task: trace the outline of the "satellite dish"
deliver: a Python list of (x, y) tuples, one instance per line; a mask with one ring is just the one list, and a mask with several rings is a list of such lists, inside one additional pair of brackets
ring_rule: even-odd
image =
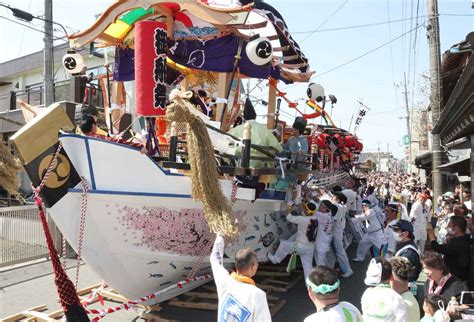
[(68, 72), (72, 74), (76, 74), (81, 72), (85, 66), (83, 58), (81, 55), (75, 52), (69, 52), (65, 55), (64, 55), (62, 60), (63, 66), (66, 70)]
[(324, 93), (324, 89), (322, 86), (322, 85), (315, 83), (310, 83), (307, 90), (307, 95), (310, 100), (314, 101), (319, 102), (323, 101), (325, 95)]
[(252, 63), (256, 65), (261, 66), (266, 64), (270, 62), (272, 58), (273, 50), (271, 43), (269, 39), (265, 37), (261, 37), (254, 40), (248, 41), (246, 48), (246, 52), (247, 56)]

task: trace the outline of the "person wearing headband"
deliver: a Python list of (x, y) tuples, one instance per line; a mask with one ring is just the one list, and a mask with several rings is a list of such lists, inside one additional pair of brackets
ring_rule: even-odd
[[(345, 204), (347, 199), (343, 193), (339, 191), (334, 191), (332, 199), (333, 204), (337, 207), (337, 212), (333, 219), (333, 239), (332, 243), (334, 252), (340, 268), (342, 272), (342, 278), (348, 278), (353, 275), (353, 274), (343, 242), (344, 238), (344, 232), (346, 225), (346, 208)], [(329, 266), (334, 268), (334, 259)]]
[(363, 316), (363, 321), (367, 322), (376, 321), (399, 322), (408, 322), (407, 311), (407, 306), (402, 297), (390, 287), (390, 282), (393, 277), (392, 274), (392, 268), (390, 264), (387, 260), (379, 258), (373, 258), (369, 264), (364, 283), (369, 286), (374, 286), (368, 288), (363, 294), (361, 300), (361, 305)]
[(383, 232), (383, 228), (378, 219), (375, 213), (371, 208), (371, 204), (369, 200), (363, 200), (362, 202), (363, 214), (358, 216), (352, 220), (355, 222), (361, 222), (366, 221), (366, 226), (367, 232), (362, 238), (359, 243), (356, 254), (357, 254), (353, 261), (360, 262), (364, 261), (367, 253), (372, 246), (376, 248), (379, 253), (382, 246), (385, 242), (385, 238)]
[(346, 302), (340, 302), (339, 300), (340, 282), (335, 271), (325, 266), (318, 266), (314, 268), (306, 279), (306, 283), (308, 294), (315, 306), (317, 312), (307, 317), (303, 322), (348, 321), (362, 321), (362, 315), (356, 307), (350, 303)]
[(397, 242), (395, 240), (393, 234), (393, 229), (389, 226), (397, 224), (400, 209), (400, 205), (396, 203), (390, 202), (385, 208), (386, 225), (384, 230), (384, 234), (386, 241), (386, 257), (390, 257), (394, 255), (396, 251)]
[(318, 266), (327, 265), (326, 258), (331, 246), (333, 235), (333, 217), (336, 215), (338, 208), (329, 201), (325, 199), (326, 200), (321, 200), (318, 211), (315, 217), (317, 227), (317, 231), (315, 243), (314, 254), (315, 261)]
[(297, 225), (297, 233), (287, 240), (281, 240), (277, 250), (274, 255), (268, 253), (268, 259), (274, 264), (280, 263), (287, 256), (295, 252), (300, 257), (305, 277), (307, 277), (313, 266), (313, 256), (316, 237), (315, 235), (317, 227), (316, 216), (317, 204), (312, 200), (305, 203), (300, 207), (301, 209), (291, 211), (286, 217), (287, 221)]
[(421, 256), (423, 254), (427, 237), (427, 223), (431, 221), (430, 213), (426, 209), (426, 201), (430, 196), (424, 193), (419, 193), (417, 197), (417, 201), (413, 203), (410, 213), (410, 219), (413, 224), (414, 228), (414, 240), (418, 247)]

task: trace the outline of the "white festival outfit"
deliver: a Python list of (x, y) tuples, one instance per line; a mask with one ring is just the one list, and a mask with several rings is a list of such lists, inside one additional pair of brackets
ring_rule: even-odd
[(357, 217), (351, 220), (354, 222), (359, 222), (366, 221), (367, 232), (362, 238), (359, 243), (357, 250), (355, 261), (363, 261), (365, 258), (368, 251), (372, 245), (376, 247), (380, 250), (385, 241), (383, 229), (373, 209), (368, 209), (367, 212), (362, 215), (357, 216)]
[(303, 322), (350, 322), (348, 321), (358, 322), (356, 321), (363, 322), (362, 315), (356, 307), (350, 303), (342, 301), (344, 302), (338, 302), (337, 305), (319, 311), (307, 317)]
[(296, 216), (289, 213), (286, 218), (288, 222), (297, 224), (296, 238), (293, 237), (288, 240), (281, 240), (277, 250), (274, 255), (269, 254), (268, 257), (274, 263), (280, 263), (287, 256), (295, 252), (300, 257), (302, 264), (305, 277), (308, 276), (313, 266), (313, 256), (315, 243), (308, 240), (306, 233), (311, 220), (316, 220), (316, 215), (308, 216), (302, 215)]
[[(304, 321), (305, 322), (363, 322), (362, 315), (356, 307), (350, 303), (346, 302), (336, 302), (326, 306), (315, 313), (307, 317)], [(311, 289), (313, 293), (320, 294), (325, 294), (333, 292), (338, 289), (340, 285), (340, 281), (338, 279), (335, 284), (331, 285), (324, 284), (320, 285), (316, 285), (309, 280), (309, 278), (306, 278), (306, 282), (307, 286)]]
[(390, 251), (391, 254), (395, 254), (396, 250), (396, 247), (397, 243), (394, 238), (393, 233), (393, 229), (389, 226), (394, 225), (399, 221), (396, 219), (393, 220), (387, 223), (387, 225), (384, 230), (384, 235), (387, 245), (387, 255)]
[(408, 322), (407, 311), (407, 306), (403, 299), (400, 295), (390, 288), (390, 285), (386, 284), (380, 284), (378, 285), (367, 289), (362, 296), (361, 300), (361, 304), (364, 322), (380, 321), (389, 322)]
[(224, 252), (224, 240), (221, 236), (217, 236), (213, 248), (210, 258), (211, 265), (217, 290), (219, 302), (218, 309), (218, 322), (225, 322), (229, 321), (242, 322), (271, 322), (271, 317), (267, 302), (266, 293), (254, 285), (238, 281), (231, 277), (229, 273), (222, 264)]
[(369, 265), (364, 282), (367, 285), (373, 285), (376, 287), (369, 287), (363, 294), (361, 300), (361, 306), (363, 314), (363, 319), (365, 322), (369, 321), (402, 322), (408, 322), (407, 309), (407, 305), (401, 296), (391, 288), (389, 284), (385, 283), (381, 283), (382, 269), (382, 263), (377, 263), (375, 259), (372, 259)]
[(427, 223), (430, 222), (430, 214), (426, 211), (421, 202), (417, 200), (412, 206), (410, 213), (410, 218), (413, 222), (414, 234), (415, 238), (415, 242), (418, 246), (421, 256), (423, 253), (424, 249), (427, 238)]
[(329, 211), (325, 213), (319, 211), (316, 213), (317, 229), (317, 233), (315, 242), (314, 253), (315, 261), (318, 266), (327, 265), (326, 257), (330, 249), (333, 237), (333, 218), (331, 212)]
[[(334, 203), (338, 209), (337, 213), (333, 218), (333, 238), (332, 242), (335, 255), (341, 269), (345, 275), (351, 275), (353, 272), (350, 265), (346, 251), (344, 247), (344, 232), (346, 225), (346, 217), (345, 219), (346, 208), (344, 204)], [(334, 267), (334, 264), (329, 266)]]

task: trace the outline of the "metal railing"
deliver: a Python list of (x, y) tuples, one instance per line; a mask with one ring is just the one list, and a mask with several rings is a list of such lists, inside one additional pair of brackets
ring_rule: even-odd
[[(27, 206), (4, 207), (0, 209), (0, 268), (3, 267), (26, 262), (42, 258), (47, 258), (49, 255), (44, 233), (38, 213), (38, 208), (34, 205), (25, 205)], [(61, 237), (53, 235), (53, 239), (57, 247), (60, 243)]]

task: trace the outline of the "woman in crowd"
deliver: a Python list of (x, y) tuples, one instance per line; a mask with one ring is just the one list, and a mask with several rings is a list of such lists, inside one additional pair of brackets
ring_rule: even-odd
[(453, 297), (457, 297), (464, 291), (468, 290), (465, 284), (455, 276), (451, 275), (443, 259), (440, 255), (433, 253), (429, 253), (422, 257), (423, 269), (427, 277), (424, 288), (424, 293), (425, 297), (431, 294), (438, 294), (448, 301)]

